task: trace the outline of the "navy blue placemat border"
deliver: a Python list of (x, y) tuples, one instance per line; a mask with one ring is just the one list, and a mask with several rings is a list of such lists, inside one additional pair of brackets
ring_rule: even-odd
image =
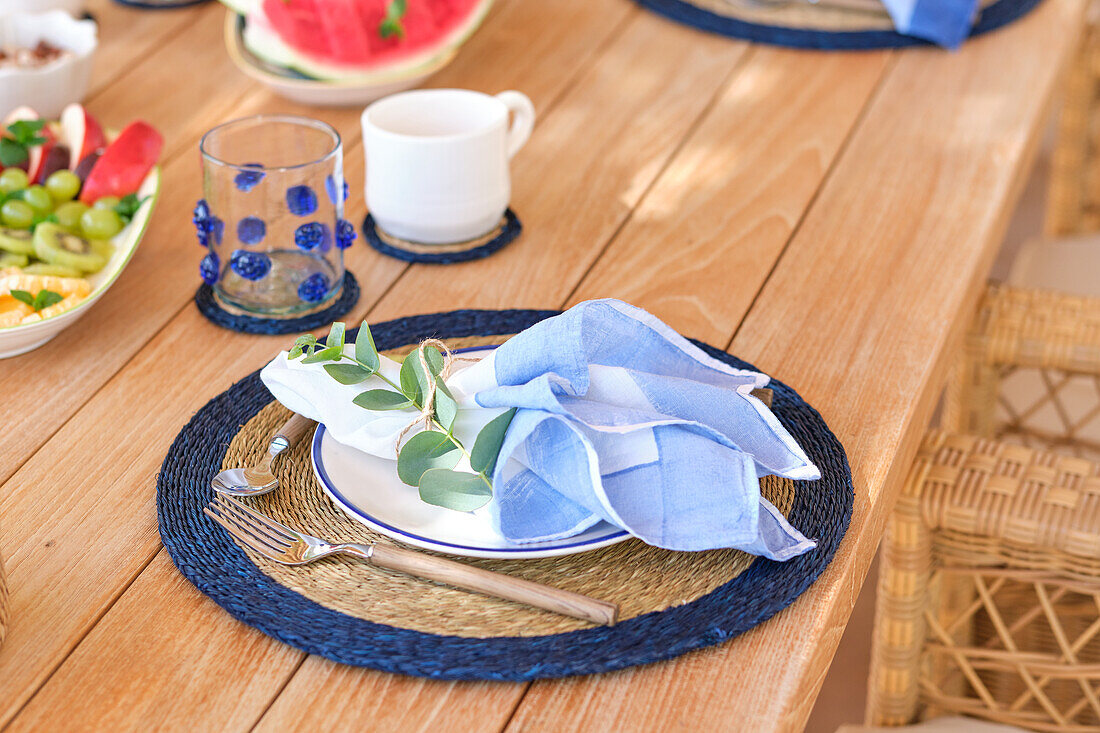
[(517, 238), (522, 232), (522, 223), (510, 208), (506, 210), (504, 224), (499, 234), (488, 242), (464, 251), (433, 254), (414, 251), (401, 248), (386, 242), (379, 236), (376, 223), (370, 214), (366, 215), (362, 227), (365, 239), (372, 248), (385, 255), (408, 262), (432, 264), (452, 264), (485, 258), (503, 248)]
[[(815, 550), (784, 563), (759, 559), (743, 574), (693, 602), (629, 619), (616, 625), (536, 637), (471, 638), (436, 635), (369, 622), (331, 610), (279, 584), (259, 570), (222, 530), (202, 515), (202, 508), (212, 497), (209, 481), (219, 469), (229, 443), (240, 427), (272, 400), (256, 371), (213, 399), (194, 416), (173, 442), (158, 476), (157, 505), (159, 533), (176, 566), (194, 585), (240, 621), (300, 650), (346, 664), (438, 679), (524, 680), (598, 673), (663, 660), (731, 639), (774, 615), (794, 601), (822, 573), (834, 555), (851, 517), (853, 490), (846, 454), (819, 414), (787, 386), (773, 379), (774, 412), (823, 472), (821, 481), (800, 483), (789, 519), (793, 525), (820, 542)], [(394, 320), (371, 327), (380, 351), (436, 337), (440, 339), (516, 333), (557, 311), (495, 311), (463, 310)], [(751, 365), (708, 345), (699, 344), (706, 352), (736, 367), (752, 369)]]
[(222, 308), (217, 301), (210, 285), (203, 283), (196, 292), (195, 302), (200, 312), (209, 320), (218, 326), (243, 333), (264, 335), (299, 334), (319, 327), (328, 325), (350, 311), (358, 301), (360, 293), (358, 282), (352, 273), (346, 270), (343, 285), (339, 295), (327, 309), (296, 318), (284, 319), (264, 318), (230, 313)]
[[(826, 31), (802, 28), (762, 25), (717, 14), (682, 0), (634, 0), (640, 5), (674, 21), (709, 32), (758, 43), (796, 48), (822, 50), (867, 50), (932, 45), (927, 41), (888, 30)], [(1043, 0), (998, 0), (984, 9), (969, 36), (973, 37), (995, 30), (1025, 15)]]

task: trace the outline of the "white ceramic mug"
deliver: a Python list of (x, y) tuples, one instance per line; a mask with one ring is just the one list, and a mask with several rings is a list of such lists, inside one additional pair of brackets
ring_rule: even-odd
[(509, 160), (529, 139), (536, 115), (530, 99), (518, 91), (506, 91), (494, 96), (470, 90), (450, 89), (405, 91), (376, 101), (363, 112), (362, 121), (366, 171), (365, 194), (368, 208), (378, 226), (386, 233), (411, 242), (434, 244), (463, 242), (485, 235), (498, 225), (510, 201)]

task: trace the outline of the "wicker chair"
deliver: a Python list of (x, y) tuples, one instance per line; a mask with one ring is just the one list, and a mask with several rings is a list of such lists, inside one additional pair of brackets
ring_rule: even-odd
[(936, 431), (926, 437), (888, 528), (881, 557), (867, 717), (873, 725), (902, 725), (923, 718), (957, 713), (1040, 731), (1100, 731), (1100, 465), (1087, 460), (997, 441)]
[[(1036, 731), (1100, 731), (1100, 466), (1083, 456), (1100, 457), (1100, 441), (1090, 441), (1089, 432), (1100, 420), (1100, 299), (994, 286), (987, 292), (946, 395), (943, 423), (953, 432), (930, 432), (911, 471), (885, 537), (881, 560), (867, 720), (876, 725), (898, 725), (946, 714), (965, 714)], [(1005, 401), (1004, 384), (1030, 374), (1035, 404), (1025, 407)], [(1044, 428), (1036, 430), (1032, 418), (1043, 413), (1047, 418)]]

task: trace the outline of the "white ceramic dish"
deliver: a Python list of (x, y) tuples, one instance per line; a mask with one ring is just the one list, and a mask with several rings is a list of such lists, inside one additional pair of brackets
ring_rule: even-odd
[[(351, 518), (386, 536), (414, 546), (456, 556), (508, 559), (528, 559), (574, 554), (614, 544), (629, 538), (629, 534), (617, 527), (603, 522), (578, 535), (564, 539), (532, 543), (510, 543), (494, 532), (483, 512), (459, 512), (431, 505), (420, 500), (417, 488), (402, 483), (397, 475), (395, 461), (371, 455), (336, 442), (323, 425), (319, 425), (312, 439), (311, 458), (315, 474), (327, 495)], [(478, 350), (470, 350), (471, 355), (477, 356)]]
[(335, 81), (322, 81), (306, 78), (293, 72), (275, 67), (255, 57), (245, 46), (242, 35), (242, 17), (230, 10), (226, 14), (225, 31), (225, 42), (231, 61), (246, 75), (262, 83), (284, 98), (306, 105), (348, 107), (362, 106), (387, 95), (412, 88), (420, 84), (451, 61), (456, 53), (457, 49), (443, 56), (430, 65), (421, 67), (411, 76), (380, 75), (362, 79)]
[(103, 269), (87, 278), (92, 288), (90, 295), (74, 308), (52, 317), (33, 323), (0, 329), (0, 358), (8, 358), (36, 349), (49, 341), (84, 315), (115, 281), (132, 257), (145, 232), (154, 206), (159, 196), (160, 168), (155, 166), (143, 182), (138, 192), (139, 198), (149, 197), (141, 206), (125, 229), (112, 239), (115, 251), (111, 259)]
[(86, 93), (92, 68), (92, 60), (97, 44), (97, 27), (93, 20), (77, 20), (63, 10), (55, 10), (37, 14), (17, 13), (0, 17), (0, 47), (16, 46), (33, 47), (42, 39), (73, 54), (38, 68), (0, 68), (0, 120), (18, 106), (29, 106), (45, 119), (56, 119), (67, 104), (81, 101)]

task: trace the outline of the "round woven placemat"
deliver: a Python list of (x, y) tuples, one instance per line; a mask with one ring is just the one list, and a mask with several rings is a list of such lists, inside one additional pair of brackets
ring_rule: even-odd
[[(884, 7), (881, 12), (850, 9), (831, 5), (848, 4), (843, 0), (822, 0), (822, 4), (814, 4), (808, 0), (793, 0), (767, 7), (768, 0), (635, 0), (642, 6), (674, 21), (710, 32), (764, 44), (823, 50), (864, 50), (929, 45), (928, 41), (898, 33)], [(970, 33), (972, 37), (997, 29), (1020, 18), (1038, 5), (1041, 0), (983, 0), (981, 11)], [(864, 5), (867, 0), (854, 0), (853, 4)]]
[(265, 318), (232, 311), (222, 306), (210, 285), (203, 283), (196, 292), (195, 302), (201, 314), (217, 326), (244, 333), (268, 335), (299, 334), (331, 323), (350, 311), (358, 301), (360, 293), (358, 282), (352, 273), (346, 270), (341, 290), (328, 306), (301, 316), (278, 318)]
[(423, 244), (397, 238), (380, 229), (371, 215), (367, 213), (362, 226), (365, 239), (371, 247), (383, 254), (403, 261), (430, 264), (452, 264), (485, 258), (503, 248), (517, 238), (522, 232), (522, 225), (515, 213), (509, 208), (496, 229), (478, 238), (453, 244)]
[[(237, 465), (261, 453), (269, 435), (286, 415), (253, 373), (203, 407), (175, 439), (158, 478), (158, 519), (163, 542), (182, 573), (235, 617), (290, 645), (340, 662), (415, 675), (454, 679), (524, 679), (600, 672), (665, 659), (730, 638), (763, 621), (793, 601), (826, 568), (847, 526), (852, 502), (851, 478), (843, 451), (818, 414), (787, 387), (773, 380), (775, 413), (823, 470), (823, 479), (813, 482), (768, 481), (764, 490), (797, 527), (820, 542), (816, 550), (782, 564), (727, 550), (694, 553), (668, 552), (633, 541), (569, 557), (538, 560), (462, 560), (582, 592), (621, 604), (623, 621), (613, 627), (599, 627), (385, 571), (352, 560), (333, 558), (299, 568), (283, 567), (249, 554), (201, 513), (212, 496), (208, 481), (222, 466)], [(249, 502), (293, 526), (336, 540), (387, 540), (349, 519), (327, 500), (313, 477), (305, 440), (276, 466), (282, 485), (276, 493)], [(424, 338), (439, 337), (456, 347), (499, 342), (554, 312), (540, 311), (460, 311), (395, 320), (372, 327), (379, 349), (405, 351)], [(709, 353), (739, 368), (752, 367), (719, 350), (700, 344)]]

